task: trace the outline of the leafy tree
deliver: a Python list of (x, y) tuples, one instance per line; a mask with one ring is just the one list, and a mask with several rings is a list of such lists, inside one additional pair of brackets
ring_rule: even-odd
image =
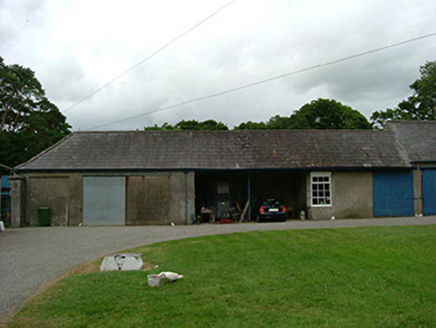
[(46, 98), (45, 93), (40, 83), (36, 78), (34, 72), (28, 68), (17, 65), (6, 65), (0, 56), (0, 164), (12, 167), (28, 160), (46, 148), (50, 146), (69, 134), (71, 126), (67, 123), (64, 115), (59, 111), (57, 107)]
[(383, 111), (377, 111), (372, 114), (371, 119), (376, 129), (383, 128), (387, 121), (392, 120), (436, 120), (436, 61), (430, 61), (420, 67), (421, 78), (412, 83), (409, 87), (413, 90), (413, 95), (399, 103), (397, 107)]
[(268, 125), (263, 122), (253, 122), (249, 121), (247, 122), (241, 123), (241, 124), (235, 127), (234, 126), (234, 130), (263, 130), (268, 129)]
[(181, 121), (175, 125), (175, 128), (179, 130), (224, 130), (222, 131), (228, 130), (228, 128), (225, 124), (221, 122), (217, 122), (213, 120), (207, 120), (202, 122), (198, 122), (195, 120), (185, 121), (183, 120)]
[(407, 101), (401, 101), (396, 108), (392, 109), (387, 109), (384, 111), (377, 111), (373, 113), (370, 119), (375, 129), (379, 130), (384, 128), (385, 124), (389, 121), (394, 120), (407, 120), (405, 121), (416, 120), (413, 116), (410, 111), (411, 103)]
[(175, 130), (175, 128), (166, 122), (160, 127), (156, 124), (154, 126), (150, 127), (145, 127), (144, 130), (151, 131), (171, 130)]
[(195, 120), (191, 120), (187, 121), (183, 120), (176, 124), (177, 125), (172, 126), (167, 123), (165, 123), (160, 127), (156, 125), (152, 127), (145, 127), (144, 130), (220, 130), (225, 131), (229, 129), (225, 124), (221, 122), (217, 122), (213, 120), (208, 120), (201, 122)]
[(292, 128), (290, 118), (288, 117), (282, 117), (278, 115), (274, 115), (276, 116), (271, 117), (267, 124), (267, 128), (270, 129), (290, 129)]
[(302, 107), (290, 116), (289, 123), (289, 128), (292, 129), (371, 129), (372, 127), (366, 118), (358, 111), (342, 104), (334, 100), (320, 98), (302, 106)]

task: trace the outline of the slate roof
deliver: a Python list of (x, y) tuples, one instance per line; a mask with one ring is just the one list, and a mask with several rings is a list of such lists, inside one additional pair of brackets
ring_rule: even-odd
[(16, 167), (20, 171), (54, 171), (119, 170), (171, 170), (194, 169), (294, 169), (321, 168), (403, 168), (410, 167), (408, 159), (402, 155), (396, 143), (392, 132), (380, 131), (317, 130), (253, 130), (249, 131), (133, 131), (111, 132), (75, 132), (58, 143), (27, 162)]
[(436, 121), (392, 121), (387, 123), (386, 129), (394, 133), (401, 147), (403, 147), (409, 157), (411, 162), (436, 162)]

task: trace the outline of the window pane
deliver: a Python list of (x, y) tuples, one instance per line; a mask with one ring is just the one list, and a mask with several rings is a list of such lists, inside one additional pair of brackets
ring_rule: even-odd
[(312, 205), (316, 205), (320, 206), (325, 205), (331, 205), (331, 176), (323, 174), (321, 175), (311, 176), (311, 192), (312, 190), (311, 197)]

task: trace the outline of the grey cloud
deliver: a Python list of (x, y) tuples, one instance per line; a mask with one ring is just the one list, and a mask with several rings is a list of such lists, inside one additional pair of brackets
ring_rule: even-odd
[(44, 87), (47, 91), (47, 94), (51, 97), (54, 102), (59, 104), (66, 103), (72, 103), (78, 101), (90, 93), (90, 90), (96, 90), (99, 86), (96, 82), (87, 78), (85, 70), (70, 53), (51, 61), (42, 66), (41, 67), (41, 80), (44, 81)]
[[(301, 2), (276, 0), (268, 3), (256, 2), (250, 6), (258, 11), (253, 15), (241, 2), (225, 11), (110, 85), (67, 113), (68, 120), (77, 130), (119, 120), (277, 76), (333, 61), (373, 49), (432, 32), (436, 10), (435, 1), (423, 0), (418, 2), (390, 0), (382, 1), (315, 1)], [(250, 88), (108, 126), (107, 129), (133, 129), (166, 122), (173, 124), (183, 119), (214, 119), (232, 126), (244, 121), (265, 121), (276, 114), (288, 116), (304, 104), (321, 97), (334, 99), (359, 110), (369, 117), (373, 111), (395, 106), (410, 93), (409, 84), (419, 76), (418, 68), (428, 60), (434, 60), (434, 38), (296, 74)], [(32, 30), (0, 25), (0, 35), (8, 40), (8, 46), (0, 44), (0, 50), (9, 62), (27, 64), (19, 60), (26, 56), (52, 99), (61, 109), (67, 108), (96, 90), (117, 75), (116, 66), (121, 70), (131, 67), (167, 42), (170, 35), (177, 35), (182, 17), (174, 28), (160, 25), (152, 30), (136, 16), (135, 24), (123, 23), (124, 15), (119, 16), (118, 26), (133, 26), (133, 30), (108, 33), (110, 19), (94, 19), (99, 28), (83, 26), (75, 35), (74, 19), (68, 19), (57, 28), (67, 28), (71, 35), (60, 40), (57, 35), (54, 54), (49, 42), (38, 42), (53, 32), (51, 25), (43, 22), (54, 22), (49, 14), (69, 15), (71, 9), (77, 9), (76, 2), (70, 2), (58, 13), (49, 1), (25, 1), (23, 9), (11, 1), (0, 0), (0, 10), (13, 10), (38, 18)], [(191, 10), (184, 13), (187, 22), (198, 21)], [(114, 77), (102, 77), (101, 71), (114, 72)], [(17, 37), (17, 30), (22, 34), (22, 39)], [(132, 2), (131, 6), (138, 6), (139, 2)]]

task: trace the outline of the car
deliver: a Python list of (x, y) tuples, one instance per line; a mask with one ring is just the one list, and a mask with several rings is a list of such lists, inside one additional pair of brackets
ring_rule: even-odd
[(283, 222), (287, 220), (287, 211), (286, 207), (283, 203), (278, 200), (274, 199), (268, 199), (263, 202), (259, 208), (257, 218), (257, 222), (272, 221), (281, 221)]

